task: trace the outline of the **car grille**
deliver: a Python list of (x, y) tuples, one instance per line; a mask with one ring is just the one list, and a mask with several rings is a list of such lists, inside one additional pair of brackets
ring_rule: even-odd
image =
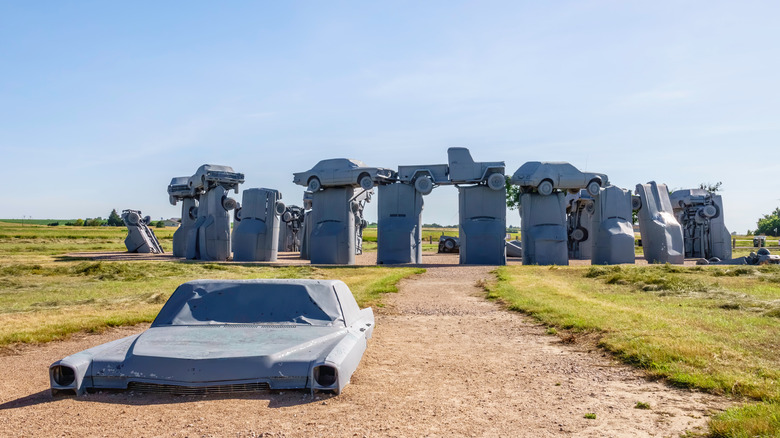
[(268, 383), (262, 382), (239, 384), (224, 385), (204, 386), (185, 386), (136, 382), (131, 382), (128, 386), (128, 390), (150, 393), (164, 393), (180, 395), (196, 395), (219, 394), (249, 392), (263, 391), (270, 389)]

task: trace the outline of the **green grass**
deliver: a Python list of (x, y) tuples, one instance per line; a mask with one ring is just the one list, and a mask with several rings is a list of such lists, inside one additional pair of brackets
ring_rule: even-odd
[[(179, 284), (196, 279), (308, 278), (342, 280), (350, 287), (360, 306), (382, 306), (382, 294), (396, 292), (396, 285), (401, 279), (425, 271), (421, 269), (403, 267), (348, 267), (316, 268), (306, 265), (286, 267), (273, 267), (250, 264), (173, 261), (106, 261), (76, 260), (62, 255), (67, 253), (97, 251), (126, 251), (123, 242), (127, 229), (106, 227), (51, 227), (27, 224), (21, 225), (0, 222), (0, 349), (15, 343), (40, 343), (64, 338), (75, 332), (99, 332), (108, 327), (134, 324), (152, 321), (163, 304)], [(156, 230), (162, 242), (170, 247), (173, 229)]]
[(678, 386), (702, 389), (713, 393), (753, 399), (758, 403), (730, 410), (712, 420), (711, 431), (728, 430), (761, 431), (752, 435), (724, 432), (717, 436), (780, 436), (777, 420), (757, 421), (755, 412), (764, 412), (763, 418), (776, 419), (780, 413), (780, 275), (779, 266), (747, 267), (686, 267), (662, 266), (564, 267), (519, 266), (501, 267), (496, 270), (498, 281), (488, 286), (488, 296), (503, 301), (511, 309), (528, 313), (556, 330), (567, 329), (569, 334), (588, 333), (598, 338), (599, 345), (627, 363), (637, 366)]

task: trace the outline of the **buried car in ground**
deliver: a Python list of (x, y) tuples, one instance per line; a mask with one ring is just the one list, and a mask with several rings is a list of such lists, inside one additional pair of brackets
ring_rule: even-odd
[(308, 191), (315, 192), (323, 187), (344, 186), (362, 187), (365, 191), (372, 189), (375, 184), (383, 184), (392, 182), (395, 177), (395, 173), (392, 169), (369, 167), (359, 160), (342, 158), (321, 160), (310, 171), (294, 173), (293, 183), (306, 186)]
[(522, 165), (514, 174), (511, 179), (511, 184), (519, 186), (525, 193), (535, 188), (540, 195), (551, 195), (554, 189), (562, 189), (569, 190), (575, 193), (584, 187), (591, 196), (598, 196), (600, 187), (606, 187), (609, 183), (607, 175), (598, 173), (582, 172), (568, 162), (548, 162), (530, 161)]
[(305, 389), (341, 392), (360, 362), (375, 325), (372, 308), (360, 309), (348, 287), (339, 280), (197, 280), (180, 285), (163, 307), (149, 329), (140, 334), (113, 341), (66, 357), (50, 365), (51, 394), (66, 393), (81, 395), (90, 389), (128, 389), (149, 392), (164, 392), (180, 394), (196, 394), (238, 392), (272, 389)]

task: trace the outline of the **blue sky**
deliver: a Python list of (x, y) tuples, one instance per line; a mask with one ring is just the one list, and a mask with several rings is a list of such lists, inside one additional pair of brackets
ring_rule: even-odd
[[(171, 177), (191, 175), (201, 163), (224, 164), (246, 174), (246, 187), (270, 187), (282, 191), (285, 202), (299, 204), (303, 188), (292, 184), (292, 172), (307, 170), (322, 158), (353, 157), (375, 166), (445, 162), (448, 146), (467, 146), (478, 161), (505, 160), (509, 174), (529, 160), (568, 161), (584, 170), (607, 173), (614, 184), (628, 188), (654, 179), (675, 188), (695, 187), (701, 182), (722, 181), (727, 227), (742, 233), (756, 226), (756, 219), (780, 205), (780, 31), (778, 2), (661, 1), (655, 2), (582, 1), (270, 2), (28, 2), (0, 0), (0, 155), (7, 187), (0, 196), (0, 217), (64, 218), (105, 216), (113, 209), (137, 208), (154, 217), (180, 216), (179, 208), (168, 205), (166, 188)], [(457, 190), (443, 186), (426, 198), (424, 222), (457, 224)], [(508, 223), (519, 225), (518, 212), (509, 212)], [(370, 221), (376, 218), (374, 202), (368, 213)]]

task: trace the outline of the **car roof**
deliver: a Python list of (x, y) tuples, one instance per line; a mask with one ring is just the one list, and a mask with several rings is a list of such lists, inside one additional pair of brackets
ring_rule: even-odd
[(343, 282), (335, 280), (281, 279), (263, 279), (259, 280), (198, 280), (185, 283), (179, 286), (163, 307), (151, 327), (160, 326), (227, 324), (303, 324), (321, 326), (346, 325), (340, 301), (346, 298), (354, 300), (351, 296), (345, 297), (336, 293), (336, 288), (349, 290)]
[(351, 168), (358, 167), (367, 167), (366, 164), (359, 160), (354, 159), (340, 158), (335, 158), (333, 159), (329, 159), (323, 160), (319, 162), (315, 165), (315, 168), (337, 168), (345, 165)]

